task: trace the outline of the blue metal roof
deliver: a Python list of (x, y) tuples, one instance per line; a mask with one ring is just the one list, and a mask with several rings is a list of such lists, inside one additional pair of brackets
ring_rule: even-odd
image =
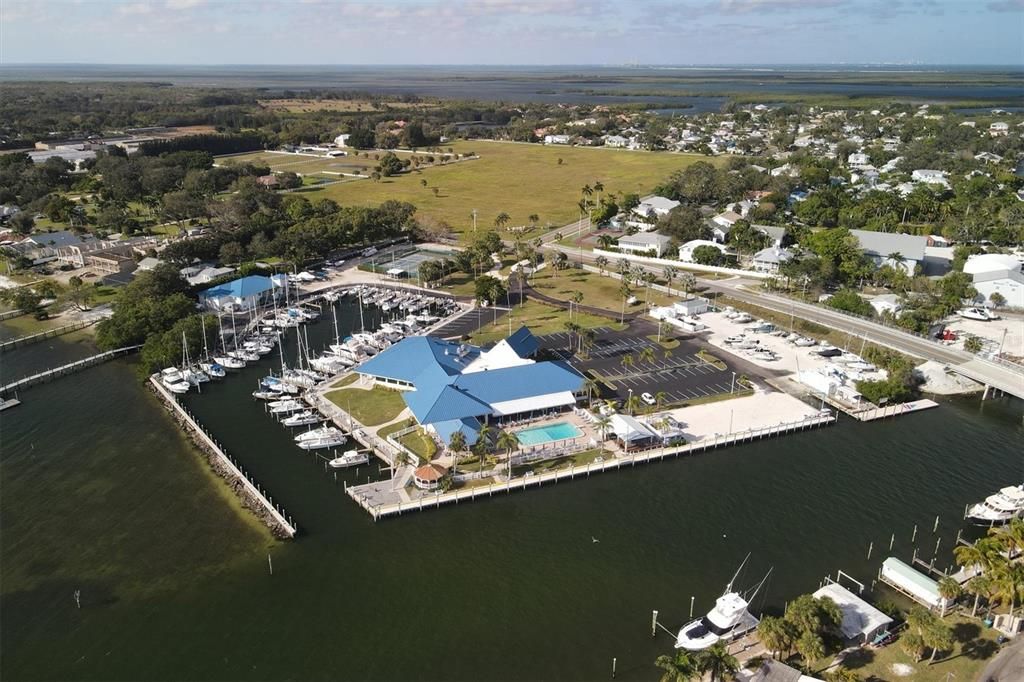
[(199, 294), (199, 298), (220, 298), (230, 296), (240, 298), (244, 298), (260, 294), (273, 288), (275, 284), (270, 277), (251, 275), (218, 285), (207, 289)]
[(463, 418), (463, 419), (438, 422), (433, 424), (434, 429), (438, 436), (443, 440), (445, 444), (450, 444), (451, 438), (454, 433), (458, 431), (462, 431), (467, 446), (472, 446), (477, 440), (480, 427), (480, 422), (474, 418)]
[(425, 386), (417, 385), (417, 390), (403, 392), (403, 398), (420, 424), (431, 424), (442, 421), (487, 415), (492, 412), (490, 405), (463, 391), (449, 385), (435, 386)]
[(584, 382), (583, 377), (563, 364), (555, 362), (538, 362), (532, 364), (522, 365), (500, 369), (463, 374), (454, 382), (455, 386), (483, 402), (491, 404), (565, 391), (575, 392), (580, 390)]
[(433, 373), (438, 367), (445, 375), (450, 376), (461, 373), (465, 367), (479, 356), (481, 350), (474, 346), (423, 336), (410, 336), (380, 353), (360, 366), (357, 371), (361, 374), (381, 377), (413, 383), (417, 383), (422, 375), (425, 381), (436, 381), (441, 378)]
[(507, 338), (506, 341), (521, 358), (526, 358), (532, 356), (539, 348), (539, 342), (529, 329), (525, 326), (521, 326), (518, 330)]

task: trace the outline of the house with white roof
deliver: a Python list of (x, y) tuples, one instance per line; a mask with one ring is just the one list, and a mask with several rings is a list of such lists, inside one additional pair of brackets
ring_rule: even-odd
[(543, 142), (546, 145), (566, 145), (570, 144), (571, 136), (563, 134), (557, 134), (553, 135), (545, 135)]
[(842, 586), (834, 582), (829, 582), (812, 594), (817, 599), (828, 597), (838, 606), (842, 614), (840, 629), (844, 639), (850, 644), (869, 644), (880, 634), (884, 633), (893, 624), (893, 619)]
[(992, 122), (989, 127), (989, 135), (993, 137), (1006, 136), (1009, 131), (1009, 124), (1005, 122)]
[(917, 169), (912, 172), (911, 177), (913, 181), (921, 183), (939, 185), (949, 189), (948, 175), (945, 171), (930, 169)]
[(660, 258), (667, 250), (673, 238), (654, 232), (643, 232), (633, 235), (629, 235), (619, 238), (617, 246), (622, 251), (642, 255), (653, 253), (655, 258)]
[(679, 202), (668, 198), (655, 195), (649, 195), (642, 198), (637, 206), (633, 208), (630, 219), (626, 223), (642, 230), (650, 230), (658, 219), (666, 215), (681, 204)]
[(679, 247), (679, 260), (685, 262), (694, 262), (693, 253), (696, 249), (702, 246), (710, 246), (719, 250), (723, 255), (728, 252), (725, 246), (717, 242), (709, 240), (698, 239), (687, 242)]

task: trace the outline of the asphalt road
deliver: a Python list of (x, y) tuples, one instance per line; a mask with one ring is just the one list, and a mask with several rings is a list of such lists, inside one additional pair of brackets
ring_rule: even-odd
[(1005, 647), (986, 667), (978, 678), (978, 682), (1019, 682), (1024, 679), (1024, 636), (1018, 636), (1016, 640)]

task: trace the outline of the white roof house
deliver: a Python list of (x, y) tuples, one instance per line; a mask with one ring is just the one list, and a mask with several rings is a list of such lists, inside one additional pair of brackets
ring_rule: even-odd
[(869, 302), (873, 309), (880, 315), (887, 312), (894, 315), (901, 311), (902, 307), (899, 296), (895, 294), (886, 294), (873, 297)]
[[(908, 274), (913, 275), (917, 265), (923, 265), (927, 243), (927, 238), (923, 236), (880, 232), (863, 230), (850, 230), (851, 234), (857, 239), (863, 252), (878, 266), (889, 265), (895, 268), (903, 268)], [(888, 257), (895, 254), (902, 256), (902, 261), (897, 261)]]
[(618, 248), (623, 251), (642, 254), (653, 251), (656, 257), (660, 258), (667, 249), (672, 239), (671, 237), (653, 232), (644, 232), (633, 235), (624, 236), (618, 240)]
[(847, 165), (852, 167), (857, 166), (864, 166), (869, 164), (870, 160), (867, 154), (857, 152), (859, 153), (851, 153), (847, 159)]
[(812, 593), (815, 598), (827, 597), (836, 603), (842, 613), (842, 621), (840, 628), (845, 640), (852, 640), (862, 643), (871, 643), (876, 635), (886, 630), (894, 620), (839, 584), (829, 583)]
[(911, 177), (913, 181), (922, 183), (939, 185), (948, 188), (949, 186), (948, 179), (948, 175), (945, 171), (929, 169), (917, 169), (912, 172)]
[(731, 210), (727, 210), (713, 217), (712, 221), (717, 225), (725, 227), (731, 227), (738, 221), (742, 219), (741, 215)]
[(556, 135), (545, 135), (543, 142), (546, 145), (552, 145), (556, 144), (567, 145), (570, 143), (571, 138), (569, 135), (560, 134)]
[(949, 600), (941, 596), (938, 591), (937, 582), (893, 556), (883, 560), (880, 576), (883, 581), (891, 585), (912, 598), (930, 608), (942, 608), (949, 605)]
[(714, 241), (698, 239), (687, 242), (679, 247), (679, 260), (686, 262), (694, 262), (693, 257), (693, 252), (698, 248), (702, 246), (710, 246), (715, 248), (725, 255), (727, 249), (721, 244)]
[(633, 212), (642, 216), (649, 216), (653, 215), (658, 217), (666, 215), (672, 210), (679, 206), (680, 202), (665, 197), (654, 195), (649, 195), (641, 198), (639, 205), (634, 208)]

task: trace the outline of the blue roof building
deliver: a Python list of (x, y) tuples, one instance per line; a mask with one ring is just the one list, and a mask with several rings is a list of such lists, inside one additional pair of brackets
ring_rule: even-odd
[(259, 305), (267, 301), (276, 294), (277, 289), (283, 289), (287, 279), (282, 275), (277, 275), (270, 277), (251, 275), (220, 284), (209, 288), (199, 293), (199, 300), (208, 308), (212, 310), (228, 310), (232, 308), (241, 309), (250, 307), (253, 303)]
[(463, 432), (468, 445), (475, 442), (481, 423), (572, 406), (583, 389), (584, 378), (567, 365), (559, 362), (537, 362), (527, 357), (536, 353), (540, 344), (525, 326), (488, 350), (465, 344), (420, 336), (408, 337), (362, 364), (356, 371), (383, 385), (403, 390), (403, 398), (418, 423), (432, 431), (447, 444), (455, 431)]

